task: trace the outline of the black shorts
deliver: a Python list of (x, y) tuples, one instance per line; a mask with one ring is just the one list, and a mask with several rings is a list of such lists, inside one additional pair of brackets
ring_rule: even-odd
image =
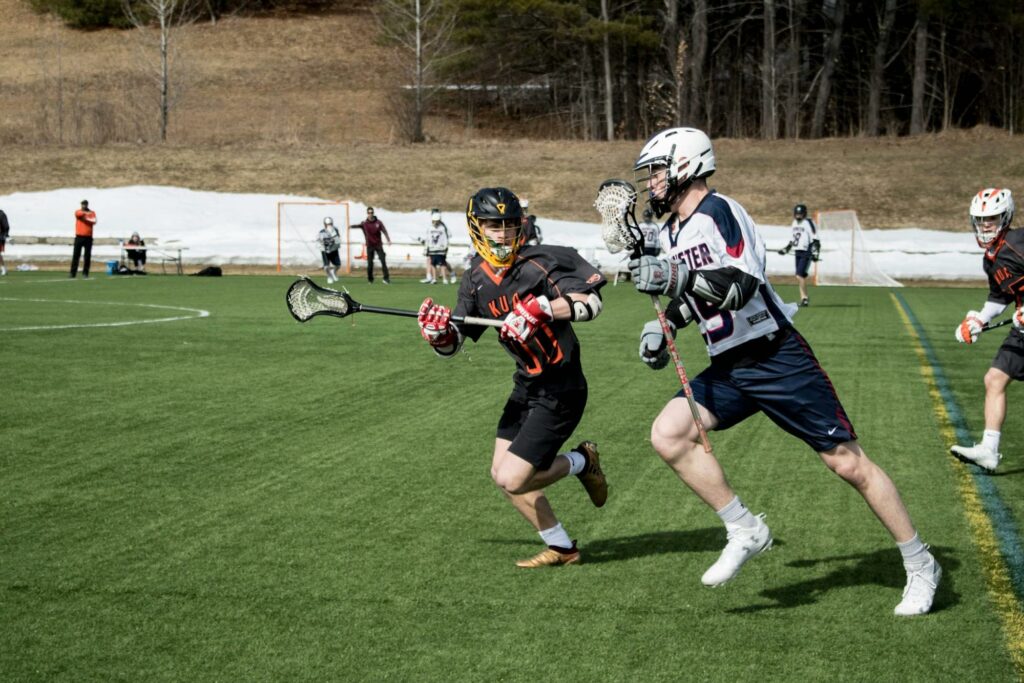
[(433, 266), (438, 267), (442, 266), (446, 264), (446, 259), (444, 254), (429, 254), (430, 264)]
[(329, 264), (339, 267), (340, 265), (340, 259), (339, 250), (334, 250), (329, 252), (322, 252), (322, 260), (325, 267)]
[(497, 427), (496, 437), (512, 441), (508, 451), (530, 463), (539, 470), (548, 470), (559, 451), (572, 434), (581, 420), (587, 400), (587, 391), (585, 387), (571, 392), (538, 396), (526, 396), (516, 390), (507, 401)]
[(1015, 329), (1005, 339), (992, 362), (991, 367), (1002, 371), (1015, 380), (1024, 381), (1024, 335)]
[(795, 251), (795, 274), (800, 277), (807, 277), (811, 261), (811, 251)]

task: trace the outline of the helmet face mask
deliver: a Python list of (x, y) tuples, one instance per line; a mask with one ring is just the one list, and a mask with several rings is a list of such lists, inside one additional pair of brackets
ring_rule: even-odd
[(794, 219), (801, 220), (807, 217), (807, 209), (806, 205), (801, 204), (797, 204), (794, 208), (793, 212), (794, 214)]
[(715, 170), (715, 157), (711, 141), (704, 132), (693, 128), (673, 128), (662, 131), (651, 138), (644, 146), (634, 165), (634, 174), (637, 187), (648, 193), (648, 203), (655, 214), (662, 215), (669, 212), (677, 199), (695, 180), (709, 177)]
[(975, 195), (971, 202), (970, 211), (971, 224), (978, 244), (983, 248), (989, 247), (999, 240), (1012, 223), (1014, 211), (1014, 205), (1012, 194), (1009, 189), (985, 188)]
[(323, 224), (326, 226), (333, 226), (333, 219), (330, 217), (325, 217), (323, 220)]
[(502, 268), (512, 264), (522, 243), (523, 223), (523, 212), (518, 197), (506, 188), (483, 188), (470, 198), (466, 211), (468, 230), (475, 249), (480, 256), (492, 266)]

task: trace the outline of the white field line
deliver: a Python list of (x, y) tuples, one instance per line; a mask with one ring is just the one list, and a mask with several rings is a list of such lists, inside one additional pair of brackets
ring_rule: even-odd
[(189, 312), (193, 315), (174, 316), (163, 318), (121, 321), (104, 323), (89, 323), (57, 325), (11, 327), (0, 327), (0, 332), (30, 331), (104, 327), (116, 327), (143, 324), (158, 323), (209, 317), (210, 312), (206, 310), (175, 306), (152, 304), (102, 301), (35, 299), (0, 297), (0, 301), (47, 303), (85, 304), (119, 306), (130, 306)]

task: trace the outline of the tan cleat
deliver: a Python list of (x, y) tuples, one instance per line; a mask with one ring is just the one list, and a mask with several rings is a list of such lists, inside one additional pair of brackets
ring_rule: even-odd
[(550, 546), (531, 558), (517, 561), (516, 566), (522, 568), (536, 568), (574, 564), (580, 563), (580, 553), (574, 541), (572, 548), (568, 550)]
[(597, 507), (601, 507), (605, 504), (608, 494), (608, 488), (605, 476), (600, 466), (599, 455), (596, 444), (591, 441), (582, 441), (574, 450), (583, 454), (586, 459), (586, 464), (581, 472), (577, 476), (588, 494), (593, 504)]

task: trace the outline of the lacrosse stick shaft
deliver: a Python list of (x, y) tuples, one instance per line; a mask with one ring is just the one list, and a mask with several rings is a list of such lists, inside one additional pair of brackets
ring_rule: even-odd
[(674, 364), (695, 424), (698, 430), (703, 447), (709, 455), (713, 453), (712, 447), (705, 427), (699, 413), (699, 409), (692, 392), (687, 375), (673, 338), (672, 332), (657, 294), (651, 294), (651, 299), (659, 320), (670, 356)]
[[(405, 317), (418, 318), (418, 312), (412, 310), (373, 306), (362, 304), (358, 304), (358, 311), (363, 312), (373, 313)], [(501, 328), (504, 321), (500, 320), (470, 316), (451, 316), (451, 321), (458, 324), (462, 324), (494, 327)]]
[(1013, 322), (1013, 317), (1005, 319), (997, 323), (992, 324), (992, 323), (986, 325), (982, 328), (982, 332), (988, 331), (994, 329), (1004, 326)]

